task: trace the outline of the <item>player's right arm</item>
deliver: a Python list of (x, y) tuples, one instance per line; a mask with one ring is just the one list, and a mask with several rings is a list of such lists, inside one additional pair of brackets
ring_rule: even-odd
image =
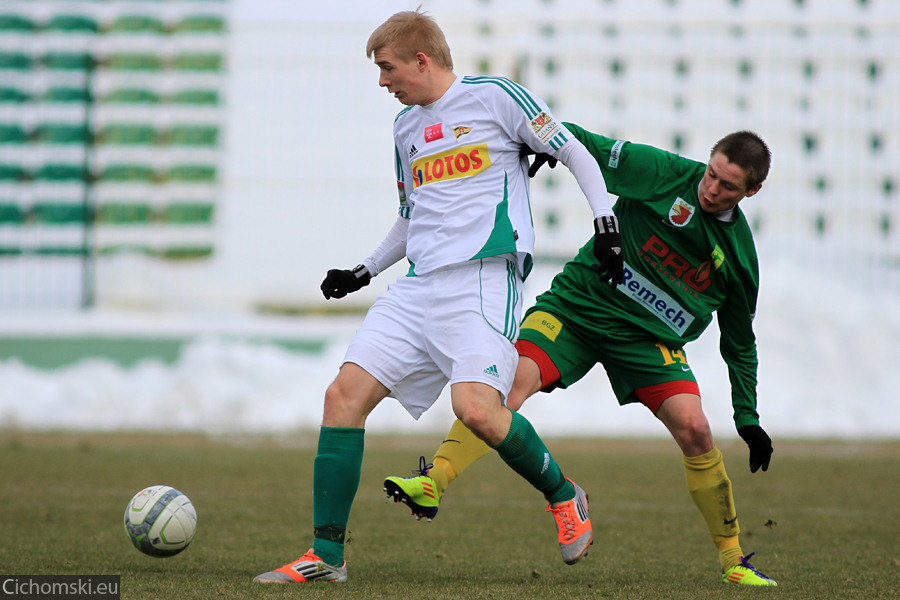
[(348, 294), (357, 291), (370, 283), (371, 279), (406, 256), (406, 246), (411, 210), (405, 191), (404, 178), (404, 165), (400, 159), (400, 155), (395, 146), (395, 165), (400, 205), (398, 217), (385, 237), (372, 253), (358, 265), (352, 269), (330, 269), (320, 287), (325, 299), (342, 298)]

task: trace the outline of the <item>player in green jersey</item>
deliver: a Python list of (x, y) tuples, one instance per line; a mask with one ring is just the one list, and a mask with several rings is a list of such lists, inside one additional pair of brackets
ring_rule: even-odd
[[(689, 493), (703, 516), (719, 554), (724, 581), (744, 585), (773, 586), (777, 583), (751, 566), (739, 545), (739, 529), (730, 480), (701, 405), (699, 389), (683, 347), (704, 332), (716, 312), (721, 335), (720, 350), (730, 376), (735, 426), (750, 449), (750, 471), (767, 470), (773, 450), (770, 438), (760, 426), (756, 407), (757, 351), (752, 325), (758, 294), (758, 262), (750, 229), (738, 203), (758, 192), (769, 171), (771, 154), (763, 139), (749, 131), (731, 133), (714, 144), (707, 165), (653, 147), (615, 140), (565, 124), (598, 161), (610, 192), (620, 197), (615, 206), (623, 240), (624, 278), (619, 286), (597, 280), (591, 242), (585, 245), (525, 314), (517, 344), (520, 360), (507, 406), (516, 411), (532, 394), (574, 384), (598, 363), (603, 365), (620, 404), (641, 402), (668, 428), (681, 451)], [(416, 478), (387, 477), (384, 490), (396, 501), (406, 502), (416, 516), (433, 517), (447, 485), (489, 449), (457, 420), (429, 466), (423, 464)], [(538, 154), (528, 173), (533, 176), (543, 163), (555, 163), (551, 157)], [(428, 487), (438, 493), (422, 493)]]

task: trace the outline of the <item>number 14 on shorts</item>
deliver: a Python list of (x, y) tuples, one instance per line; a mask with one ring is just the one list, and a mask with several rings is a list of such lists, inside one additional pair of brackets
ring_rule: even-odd
[(661, 352), (663, 360), (663, 364), (667, 366), (679, 363), (683, 365), (683, 370), (690, 370), (683, 350), (673, 350), (661, 342), (657, 342), (655, 345)]

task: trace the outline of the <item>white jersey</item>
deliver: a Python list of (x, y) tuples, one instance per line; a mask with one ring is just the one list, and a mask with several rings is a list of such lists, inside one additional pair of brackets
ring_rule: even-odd
[(406, 240), (406, 255), (411, 263), (410, 275), (424, 274), (445, 266), (475, 259), (511, 253), (515, 253), (521, 278), (530, 272), (535, 236), (530, 207), (528, 161), (520, 156), (521, 145), (556, 156), (563, 145), (569, 142), (578, 143), (568, 131), (554, 120), (544, 102), (516, 83), (500, 77), (458, 77), (439, 100), (427, 106), (414, 105), (403, 110), (395, 119), (394, 132), (398, 186), (400, 193), (400, 216), (410, 220)]

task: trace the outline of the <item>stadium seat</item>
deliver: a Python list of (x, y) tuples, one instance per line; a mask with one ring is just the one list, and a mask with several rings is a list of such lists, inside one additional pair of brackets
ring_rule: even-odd
[(154, 16), (147, 15), (127, 14), (117, 17), (106, 29), (106, 33), (115, 33), (119, 32), (132, 33), (149, 33), (162, 34), (166, 33), (166, 27), (162, 20)]
[(28, 180), (29, 175), (25, 168), (19, 165), (13, 165), (6, 163), (0, 163), (0, 182), (15, 182)]
[(22, 144), (28, 141), (29, 137), (23, 126), (16, 124), (0, 124), (0, 144)]
[(26, 71), (32, 69), (34, 61), (32, 57), (28, 54), (21, 52), (0, 51), (0, 70), (9, 70)]
[(91, 142), (93, 135), (87, 124), (74, 124), (44, 123), (38, 125), (35, 130), (35, 140), (42, 143), (53, 144), (87, 144)]
[(42, 28), (46, 31), (56, 31), (70, 33), (97, 33), (99, 29), (97, 21), (90, 16), (82, 15), (55, 15), (46, 22)]
[(216, 180), (217, 170), (215, 166), (209, 165), (176, 165), (171, 168), (168, 173), (168, 180), (182, 182), (213, 182)]
[(101, 223), (115, 225), (140, 224), (145, 224), (151, 221), (153, 215), (152, 206), (148, 203), (139, 203), (111, 202), (109, 203), (104, 203), (97, 207), (96, 222)]
[(102, 144), (133, 145), (153, 145), (159, 143), (159, 135), (156, 129), (150, 125), (114, 124), (103, 127), (100, 132), (98, 142)]
[(3, 202), (0, 205), (0, 224), (11, 224), (16, 225), (22, 223), (24, 219), (24, 214), (19, 204)]
[(51, 87), (44, 92), (40, 97), (41, 101), (56, 103), (90, 103), (92, 100), (92, 94), (90, 89), (83, 87)]
[(16, 87), (0, 86), (0, 104), (7, 103), (13, 103), (20, 104), (26, 102), (31, 98), (31, 93)]
[(153, 90), (141, 88), (119, 88), (111, 91), (102, 98), (104, 102), (112, 103), (133, 104), (159, 104), (162, 100), (161, 95)]
[(173, 203), (166, 206), (164, 210), (163, 219), (166, 223), (175, 224), (208, 224), (212, 223), (214, 212), (214, 205), (211, 203)]
[(89, 52), (48, 52), (42, 59), (43, 64), (47, 69), (72, 71), (77, 70), (87, 70), (96, 66), (96, 60)]
[(159, 55), (147, 53), (116, 53), (110, 55), (106, 58), (105, 65), (111, 70), (134, 71), (162, 71), (165, 67), (165, 60)]
[(171, 102), (177, 104), (208, 105), (218, 105), (220, 102), (220, 94), (218, 90), (210, 89), (188, 89), (175, 92), (171, 97)]
[(34, 220), (38, 223), (57, 225), (83, 224), (87, 222), (88, 210), (83, 204), (67, 203), (40, 202), (33, 205), (30, 212)]
[(140, 164), (114, 164), (104, 167), (101, 171), (99, 177), (100, 181), (117, 182), (154, 182), (157, 178), (156, 172), (151, 166)]
[(193, 126), (183, 125), (173, 127), (169, 133), (169, 143), (176, 145), (201, 146), (216, 146), (220, 129), (216, 126)]
[(36, 28), (35, 22), (25, 16), (17, 14), (0, 14), (0, 31), (7, 32), (21, 32), (26, 33), (33, 32)]
[(33, 176), (35, 180), (39, 180), (56, 182), (73, 181), (87, 182), (91, 179), (85, 165), (80, 165), (60, 163), (51, 163), (42, 165), (34, 172)]
[(223, 58), (221, 54), (215, 53), (182, 53), (174, 56), (172, 60), (172, 68), (177, 70), (190, 71), (198, 71), (217, 72), (223, 70)]
[(203, 33), (224, 33), (226, 29), (225, 19), (217, 15), (189, 15), (176, 22), (171, 30), (176, 33), (180, 32)]
[(192, 260), (203, 259), (211, 257), (214, 251), (213, 247), (208, 245), (190, 246), (186, 245), (184, 246), (172, 246), (164, 248), (158, 252), (159, 257), (168, 260)]

